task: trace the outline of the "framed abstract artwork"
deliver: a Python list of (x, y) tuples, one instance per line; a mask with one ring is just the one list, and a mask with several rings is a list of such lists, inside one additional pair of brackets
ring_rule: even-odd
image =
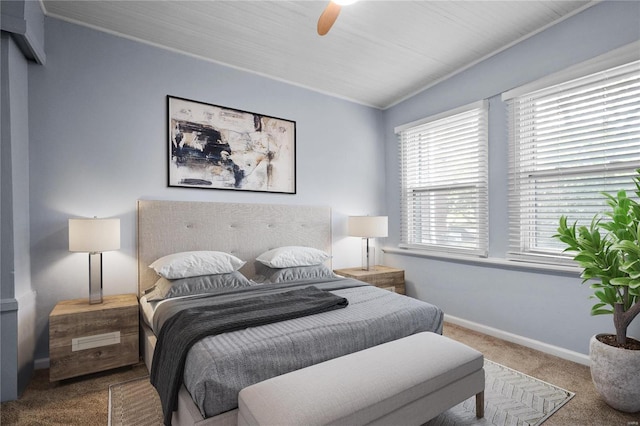
[(293, 121), (190, 100), (176, 97), (168, 96), (169, 164), (169, 186), (174, 187), (239, 190), (296, 194), (296, 123)]

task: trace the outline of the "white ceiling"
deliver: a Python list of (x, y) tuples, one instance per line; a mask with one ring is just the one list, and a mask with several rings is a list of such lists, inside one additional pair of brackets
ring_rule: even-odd
[(316, 32), (316, 22), (328, 1), (185, 1), (144, 0), (140, 1), (41, 0), (45, 14), (263, 75), (367, 105), (384, 109), (452, 75), (561, 20), (597, 3), (589, 0), (519, 1), (451, 1), (386, 1), (366, 0), (344, 7), (328, 36), (319, 36)]

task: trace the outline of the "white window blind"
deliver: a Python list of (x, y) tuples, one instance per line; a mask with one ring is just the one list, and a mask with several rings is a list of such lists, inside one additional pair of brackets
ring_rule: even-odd
[(519, 94), (508, 100), (510, 132), (509, 239), (511, 259), (549, 263), (572, 263), (570, 254), (561, 254), (565, 246), (551, 236), (556, 233), (560, 216), (567, 215), (570, 223), (577, 221), (579, 225), (589, 225), (594, 215), (607, 205), (602, 192), (614, 193), (625, 188), (629, 197), (635, 197), (635, 186), (632, 179), (640, 165), (640, 61), (636, 60), (588, 75), (528, 93)]
[(486, 257), (488, 249), (488, 160), (487, 101), (482, 101), (455, 110), (396, 128), (399, 140), (401, 180), (401, 247), (464, 253)]

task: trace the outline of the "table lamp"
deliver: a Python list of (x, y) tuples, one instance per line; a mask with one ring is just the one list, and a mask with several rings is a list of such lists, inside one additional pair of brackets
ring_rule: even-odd
[(379, 237), (388, 237), (388, 216), (350, 216), (348, 219), (348, 236), (362, 237), (362, 270), (375, 270), (375, 248), (370, 246), (369, 239)]
[(89, 304), (95, 304), (102, 303), (102, 252), (116, 250), (120, 249), (120, 219), (78, 218), (69, 219), (69, 251), (74, 252), (84, 252), (89, 253)]

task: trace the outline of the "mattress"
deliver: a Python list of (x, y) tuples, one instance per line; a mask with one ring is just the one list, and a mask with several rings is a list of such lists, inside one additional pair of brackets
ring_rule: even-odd
[[(188, 352), (183, 377), (184, 384), (205, 419), (237, 408), (237, 395), (242, 388), (275, 376), (423, 331), (442, 332), (443, 313), (437, 306), (361, 283), (354, 287), (354, 280), (341, 278), (312, 283), (317, 287), (329, 289), (338, 296), (347, 298), (349, 305), (342, 309), (204, 338), (195, 344)], [(147, 302), (143, 296), (140, 303), (143, 320), (148, 324), (153, 324), (154, 313), (160, 302)], [(341, 287), (341, 281), (346, 288), (336, 289)]]

